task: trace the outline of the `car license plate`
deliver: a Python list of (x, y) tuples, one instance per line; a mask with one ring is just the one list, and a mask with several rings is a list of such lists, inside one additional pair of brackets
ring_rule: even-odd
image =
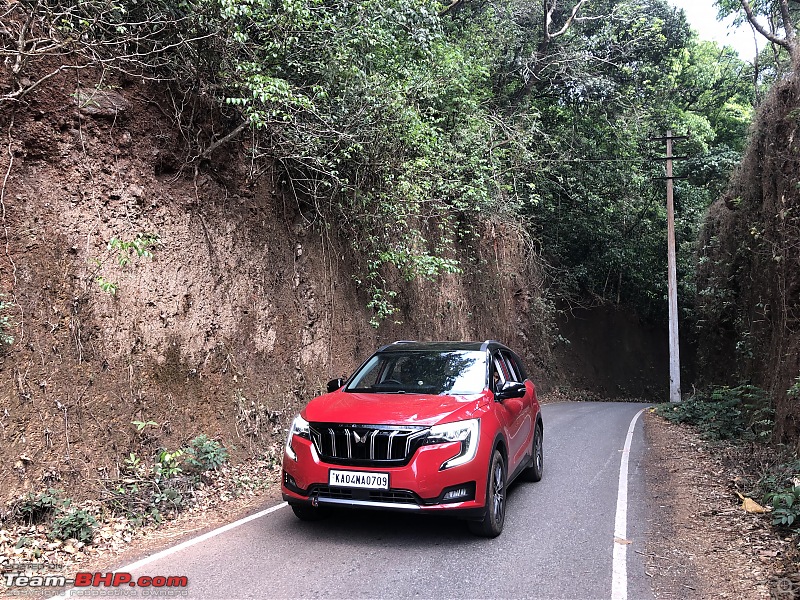
[(330, 470), (329, 475), (329, 485), (333, 487), (353, 487), (371, 489), (389, 489), (389, 473), (383, 473), (364, 472), (354, 471)]

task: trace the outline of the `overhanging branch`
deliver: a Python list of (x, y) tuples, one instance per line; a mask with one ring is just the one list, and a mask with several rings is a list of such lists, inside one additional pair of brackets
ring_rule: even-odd
[[(787, 33), (787, 38), (782, 38), (764, 28), (758, 21), (748, 0), (740, 0), (741, 5), (745, 12), (748, 20), (754, 29), (769, 41), (786, 49), (792, 54), (793, 49), (793, 44), (790, 42), (788, 30)], [(788, 5), (786, 0), (782, 0), (782, 13), (785, 6), (788, 11)]]

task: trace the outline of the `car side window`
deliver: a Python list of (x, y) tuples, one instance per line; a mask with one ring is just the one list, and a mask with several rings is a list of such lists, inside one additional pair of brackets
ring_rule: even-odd
[(505, 352), (502, 352), (501, 355), (505, 364), (507, 368), (508, 374), (508, 380), (516, 382), (521, 382), (524, 380), (519, 376), (519, 371), (517, 365), (512, 356)]
[(507, 376), (505, 366), (500, 355), (495, 353), (492, 360), (493, 370), (492, 377), (492, 390), (495, 392), (499, 391), (502, 386), (507, 380)]

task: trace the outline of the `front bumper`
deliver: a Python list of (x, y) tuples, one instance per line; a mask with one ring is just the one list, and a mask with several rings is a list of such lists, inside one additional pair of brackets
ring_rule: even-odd
[[(484, 503), (487, 459), (479, 449), (477, 455), (469, 463), (441, 471), (441, 465), (456, 454), (458, 446), (454, 443), (425, 446), (417, 451), (407, 465), (397, 467), (351, 466), (335, 465), (321, 461), (310, 441), (295, 436), (292, 444), (298, 460), (285, 457), (282, 479), (282, 493), (284, 500), (292, 504), (344, 507), (412, 512), (445, 513), (467, 518), (480, 518), (484, 511)], [(330, 469), (389, 474), (389, 489), (378, 490), (353, 487), (336, 487), (328, 485)]]

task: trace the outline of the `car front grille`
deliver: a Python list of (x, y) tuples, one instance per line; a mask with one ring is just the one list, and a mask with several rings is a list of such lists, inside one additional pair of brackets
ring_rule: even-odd
[(335, 464), (348, 465), (362, 465), (399, 466), (407, 464), (418, 448), (423, 444), (428, 431), (428, 427), (412, 426), (351, 425), (324, 423), (311, 423), (309, 427), (312, 439), (318, 454), (323, 461)]

